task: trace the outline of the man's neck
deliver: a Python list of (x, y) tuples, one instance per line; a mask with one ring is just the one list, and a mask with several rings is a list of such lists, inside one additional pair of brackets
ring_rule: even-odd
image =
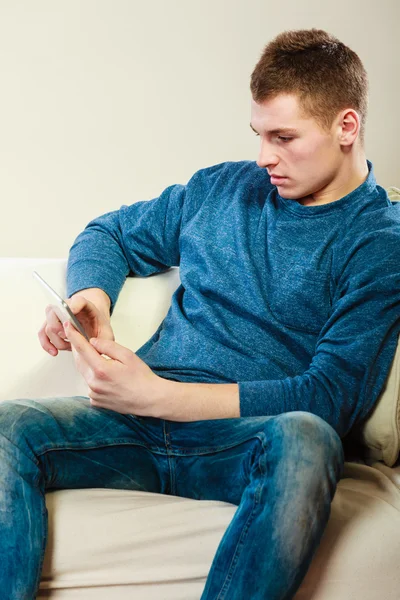
[(337, 175), (334, 180), (329, 183), (326, 187), (297, 201), (304, 206), (317, 206), (333, 202), (346, 196), (357, 188), (366, 181), (369, 173), (365, 155), (364, 154), (354, 163), (349, 161), (348, 165), (344, 164), (342, 170)]

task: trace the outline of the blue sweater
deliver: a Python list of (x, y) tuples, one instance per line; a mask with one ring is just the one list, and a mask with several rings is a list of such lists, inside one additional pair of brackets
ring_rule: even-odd
[(127, 205), (92, 220), (78, 236), (70, 249), (67, 270), (67, 297), (87, 287), (101, 287), (111, 299), (111, 315), (126, 276), (148, 276), (179, 265), (181, 284), (174, 294), (168, 314), (154, 335), (136, 352), (160, 377), (185, 382), (238, 383), (241, 416), (274, 415), (290, 411), (308, 411), (324, 419), (343, 437), (367, 416), (377, 400), (387, 377), (394, 355), (400, 330), (400, 204), (391, 203), (385, 190), (376, 183), (372, 164), (368, 160), (369, 176), (356, 190), (334, 202), (317, 206), (303, 206), (298, 201), (281, 198), (266, 172), (253, 161), (224, 162), (196, 172), (186, 185), (170, 185), (158, 198)]

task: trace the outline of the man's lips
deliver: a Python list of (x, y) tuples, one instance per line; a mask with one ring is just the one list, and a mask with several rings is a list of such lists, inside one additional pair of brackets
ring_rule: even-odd
[(271, 182), (272, 184), (281, 182), (283, 180), (287, 178), (283, 177), (274, 175), (271, 175)]

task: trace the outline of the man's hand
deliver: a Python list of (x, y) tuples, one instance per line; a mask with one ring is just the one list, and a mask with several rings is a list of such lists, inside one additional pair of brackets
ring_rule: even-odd
[[(140, 416), (155, 416), (157, 406), (162, 394), (163, 379), (155, 374), (135, 353), (111, 340), (91, 338), (90, 343), (68, 322), (64, 322), (64, 330), (71, 344), (77, 368), (84, 378), (89, 388), (88, 395), (93, 406), (112, 410), (124, 414), (134, 414)], [(102, 357), (104, 353), (108, 358)]]

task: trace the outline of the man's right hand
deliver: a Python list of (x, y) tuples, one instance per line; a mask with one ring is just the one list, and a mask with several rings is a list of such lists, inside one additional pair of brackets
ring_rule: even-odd
[[(99, 310), (94, 303), (89, 300), (83, 294), (76, 294), (69, 299), (65, 300), (71, 310), (83, 327), (89, 339), (95, 337), (115, 341), (114, 335), (111, 325), (108, 311), (104, 307), (104, 311)], [(51, 305), (48, 305), (45, 310), (46, 314), (46, 319), (38, 333), (39, 340), (44, 350), (53, 356), (57, 355), (59, 350), (63, 350), (72, 351), (70, 342), (66, 341), (67, 335), (65, 334), (63, 325), (55, 313)]]

